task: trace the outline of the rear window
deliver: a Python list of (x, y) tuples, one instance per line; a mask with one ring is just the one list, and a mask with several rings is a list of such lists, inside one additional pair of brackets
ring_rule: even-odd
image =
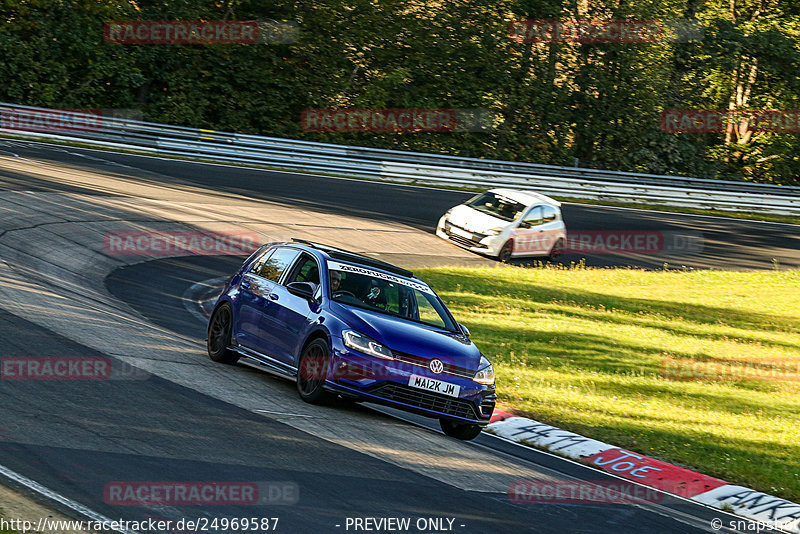
[(254, 265), (252, 272), (267, 279), (277, 282), (292, 262), (299, 252), (295, 249), (287, 248), (278, 248), (275, 251), (261, 259)]

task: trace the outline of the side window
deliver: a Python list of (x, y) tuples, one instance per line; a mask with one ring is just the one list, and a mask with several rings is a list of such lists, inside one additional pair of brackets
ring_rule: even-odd
[(447, 328), (440, 314), (434, 305), (435, 299), (434, 297), (430, 297), (415, 289), (414, 288), (413, 292), (417, 306), (417, 310), (418, 320), (423, 323), (443, 328)]
[(525, 216), (522, 222), (530, 226), (534, 226), (542, 224), (542, 206), (538, 206), (531, 209)]
[(557, 213), (555, 207), (549, 205), (545, 205), (542, 207), (543, 213), (543, 218), (542, 216), (543, 223), (548, 223), (556, 220)]
[(302, 254), (299, 259), (295, 262), (295, 265), (290, 275), (286, 281), (286, 284), (293, 282), (308, 282), (316, 284), (320, 284), (319, 269), (316, 260), (307, 254)]
[(268, 249), (262, 253), (256, 260), (252, 262), (248, 272), (254, 274), (258, 274), (262, 266), (269, 258), (276, 249)]
[(298, 253), (296, 249), (282, 247), (275, 250), (275, 252), (264, 261), (261, 264), (256, 272), (258, 275), (273, 281), (277, 282), (290, 265)]

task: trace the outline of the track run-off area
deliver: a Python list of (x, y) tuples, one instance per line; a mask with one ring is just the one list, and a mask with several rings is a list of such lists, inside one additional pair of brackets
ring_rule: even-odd
[[(617, 479), (583, 465), (485, 434), (471, 443), (445, 438), (435, 422), (367, 405), (322, 408), (301, 402), (292, 383), (246, 366), (213, 364), (205, 354), (203, 308), (193, 304), (204, 283), (225, 280), (243, 260), (241, 255), (177, 256), (153, 250), (148, 253), (123, 253), (109, 246), (109, 236), (132, 232), (205, 232), (254, 235), (261, 242), (304, 238), (367, 254), (411, 268), (441, 265), (497, 265), (436, 238), (432, 231), (439, 216), (470, 193), (137, 156), (12, 140), (0, 140), (0, 331), (4, 340), (3, 358), (94, 358), (103, 380), (1, 380), (0, 480), (71, 517), (140, 520), (278, 518), (277, 532), (353, 532), (354, 518), (424, 518), (425, 531), (580, 533), (711, 532), (711, 519), (736, 517), (668, 494), (634, 503), (518, 503), (509, 497), (509, 485), (520, 480), (608, 483)], [(692, 238), (699, 246), (665, 248), (656, 254), (566, 255), (559, 262), (604, 266), (751, 269), (794, 268), (800, 266), (800, 232), (792, 225), (566, 203), (562, 209), (567, 228), (589, 232), (647, 231)], [(255, 503), (225, 495), (209, 506), (164, 500), (146, 505), (126, 503), (115, 489), (131, 482), (244, 483), (260, 487), (263, 497)]]

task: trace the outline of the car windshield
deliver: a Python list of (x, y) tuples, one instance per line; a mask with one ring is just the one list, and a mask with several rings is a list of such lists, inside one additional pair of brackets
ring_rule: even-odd
[(513, 200), (496, 194), (491, 192), (486, 192), (472, 199), (467, 205), (477, 210), (488, 214), (500, 219), (508, 221), (514, 221), (522, 214), (526, 206)]
[(337, 302), (444, 329), (453, 332), (457, 331), (456, 326), (444, 306), (429, 287), (420, 282), (403, 278), (366, 268), (345, 264), (329, 264), (329, 278), (330, 298)]

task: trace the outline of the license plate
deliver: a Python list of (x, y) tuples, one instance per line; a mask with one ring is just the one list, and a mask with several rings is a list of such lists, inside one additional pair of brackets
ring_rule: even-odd
[(451, 227), (451, 232), (454, 234), (471, 240), (473, 238), (473, 234), (469, 232), (463, 230), (454, 226)]
[(458, 397), (460, 392), (460, 386), (435, 379), (415, 375), (411, 375), (409, 379), (409, 386), (419, 389), (442, 394), (454, 397)]

